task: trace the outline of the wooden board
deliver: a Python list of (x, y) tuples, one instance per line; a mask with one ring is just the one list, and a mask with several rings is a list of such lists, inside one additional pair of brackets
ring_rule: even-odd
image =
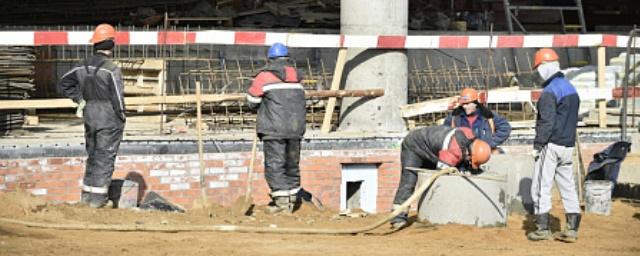
[[(334, 91), (339, 90), (343, 71), (346, 60), (347, 48), (340, 48), (338, 54), (336, 64), (331, 85), (330, 90)], [(327, 134), (331, 129), (331, 121), (333, 117), (333, 113), (336, 103), (337, 98), (329, 98), (327, 105), (325, 109), (325, 113), (323, 121), (321, 128), (321, 133)]]
[[(13, 109), (46, 109), (69, 108), (75, 108), (76, 104), (69, 99), (44, 99), (40, 100), (4, 100), (0, 101), (0, 110)], [(130, 106), (160, 104), (171, 104), (196, 103), (196, 95), (182, 95), (180, 96), (156, 96), (134, 97), (125, 97), (125, 105)], [(384, 89), (368, 89), (366, 90), (338, 90), (332, 91), (328, 90), (306, 91), (304, 95), (308, 98), (313, 97), (319, 98), (336, 97), (376, 97), (384, 95)], [(201, 102), (205, 103), (231, 101), (244, 101), (247, 96), (243, 93), (235, 94), (211, 94), (201, 95)]]

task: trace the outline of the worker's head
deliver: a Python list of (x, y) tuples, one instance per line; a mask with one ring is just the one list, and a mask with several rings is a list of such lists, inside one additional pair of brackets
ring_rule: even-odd
[(269, 48), (268, 53), (268, 57), (269, 59), (273, 59), (283, 57), (288, 57), (288, 49), (284, 44), (280, 43), (275, 43)]
[(469, 150), (470, 162), (473, 169), (477, 169), (483, 164), (489, 161), (492, 151), (490, 145), (484, 141), (479, 139), (475, 139), (469, 146)]
[(111, 50), (115, 46), (115, 42), (116, 32), (114, 27), (108, 24), (104, 23), (97, 26), (94, 31), (92, 37), (90, 41), (92, 43), (95, 50)]
[(543, 80), (547, 80), (556, 73), (560, 71), (559, 58), (557, 54), (553, 49), (547, 48), (542, 48), (536, 52), (534, 59), (534, 67), (538, 72), (543, 79)]
[(479, 96), (478, 91), (472, 88), (465, 88), (461, 91), (459, 99), (459, 103), (462, 107), (467, 115), (471, 115), (471, 114), (475, 113), (476, 110), (479, 103), (478, 98), (479, 100)]

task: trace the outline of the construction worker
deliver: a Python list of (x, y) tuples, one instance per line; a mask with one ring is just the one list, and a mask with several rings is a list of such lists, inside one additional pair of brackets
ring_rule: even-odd
[(81, 193), (81, 202), (95, 208), (103, 207), (108, 201), (107, 194), (114, 168), (114, 164), (125, 125), (124, 98), (122, 75), (121, 71), (111, 59), (116, 33), (114, 27), (108, 24), (100, 24), (95, 29), (90, 41), (93, 45), (94, 54), (80, 63), (70, 71), (63, 75), (58, 84), (59, 91), (65, 96), (78, 103), (77, 116), (84, 118), (86, 151), (88, 155)]
[[(259, 137), (263, 142), (263, 148), (265, 160), (265, 177), (271, 191), (270, 195), (272, 199), (267, 208), (267, 213), (292, 212), (298, 207), (301, 200), (309, 201), (313, 196), (301, 188), (299, 164), (301, 143), (306, 127), (306, 103), (304, 89), (300, 82), (303, 76), (302, 72), (295, 68), (288, 56), (288, 50), (286, 46), (280, 43), (274, 43), (268, 51), (268, 64), (255, 77), (247, 93), (247, 100), (249, 107), (258, 109), (256, 129)], [(316, 206), (321, 207), (319, 201), (315, 200)]]
[[(400, 183), (394, 199), (393, 206), (394, 210), (400, 207), (414, 192), (417, 180), (417, 173), (406, 168), (411, 167), (434, 169), (442, 169), (452, 167), (464, 170), (476, 170), (490, 159), (491, 153), (491, 147), (484, 141), (477, 138), (469, 128), (463, 127), (453, 128), (445, 126), (433, 126), (418, 129), (411, 131), (404, 139), (401, 146), (401, 163), (402, 167)], [(396, 229), (401, 228), (408, 225), (408, 209), (402, 213), (395, 217), (391, 222), (392, 227)]]
[(496, 113), (491, 111), (479, 102), (479, 95), (478, 91), (472, 88), (464, 88), (461, 92), (458, 98), (458, 105), (448, 117), (444, 120), (444, 125), (452, 127), (467, 127), (471, 129), (476, 137), (488, 143), (495, 152), (503, 152), (497, 147), (507, 140), (511, 132), (511, 126), (506, 119)]
[(577, 233), (581, 218), (579, 203), (573, 175), (572, 160), (576, 138), (576, 131), (580, 99), (574, 87), (564, 76), (560, 71), (558, 54), (552, 49), (544, 48), (536, 52), (534, 60), (534, 67), (545, 82), (542, 84), (543, 90), (537, 104), (537, 110), (536, 131), (533, 154), (536, 161), (532, 181), (531, 194), (534, 205), (535, 222), (537, 230), (528, 234), (528, 239), (534, 241), (551, 239), (552, 237), (549, 227), (549, 212), (551, 208), (551, 189), (555, 180), (562, 199), (566, 216), (566, 228), (561, 232), (554, 234), (554, 238), (567, 242), (575, 242), (577, 238)]

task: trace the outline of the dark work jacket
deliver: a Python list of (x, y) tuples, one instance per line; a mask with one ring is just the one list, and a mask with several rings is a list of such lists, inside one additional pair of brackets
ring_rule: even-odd
[(576, 90), (560, 71), (543, 83), (543, 90), (537, 105), (536, 135), (534, 141), (534, 149), (539, 150), (549, 143), (553, 143), (559, 145), (569, 147), (573, 147), (575, 143), (577, 122), (578, 122), (578, 113), (580, 105), (580, 99)]
[[(453, 128), (441, 125), (442, 126), (436, 126), (420, 128), (412, 131), (403, 139), (402, 147), (410, 150), (423, 159), (430, 162), (435, 166), (439, 161), (450, 166), (460, 166), (467, 155), (468, 147), (475, 137), (469, 128), (464, 127), (458, 128)], [(447, 136), (453, 132), (448, 142), (447, 146)]]
[(89, 122), (94, 127), (112, 126), (114, 122), (124, 123), (125, 119), (124, 87), (121, 70), (105, 55), (101, 53), (97, 53), (92, 56), (84, 60), (71, 70), (63, 75), (58, 84), (58, 89), (61, 94), (77, 103), (84, 99), (87, 103), (84, 113), (85, 123)]
[[(511, 132), (511, 126), (505, 118), (481, 105), (478, 105), (476, 112), (472, 115), (477, 115), (477, 118), (471, 127), (470, 123), (464, 110), (461, 106), (457, 108), (444, 120), (444, 125), (452, 127), (467, 127), (471, 129), (476, 137), (488, 143), (493, 148), (495, 148), (507, 140)], [(495, 133), (490, 124), (490, 119), (492, 119), (494, 124)]]
[(302, 79), (302, 72), (298, 71), (286, 58), (278, 58), (280, 59), (270, 60), (266, 67), (255, 76), (251, 86), (247, 92), (247, 101), (250, 108), (258, 108), (257, 121), (257, 132), (262, 139), (279, 139), (302, 138), (306, 129), (306, 102), (304, 89), (300, 82)]

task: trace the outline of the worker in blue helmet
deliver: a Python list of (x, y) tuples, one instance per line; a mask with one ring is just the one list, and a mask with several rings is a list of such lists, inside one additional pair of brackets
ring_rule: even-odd
[(250, 87), (247, 92), (247, 101), (250, 108), (258, 109), (256, 129), (258, 136), (263, 142), (265, 178), (271, 191), (270, 195), (272, 199), (267, 208), (267, 213), (272, 214), (283, 212), (291, 213), (299, 207), (301, 202), (310, 202), (319, 208), (323, 207), (320, 201), (302, 188), (299, 167), (301, 142), (306, 128), (306, 104), (304, 88), (301, 83), (303, 73), (295, 68), (289, 56), (287, 47), (281, 43), (275, 43), (269, 48), (267, 65), (255, 76)]
[(288, 49), (284, 44), (280, 43), (275, 43), (269, 48), (268, 55), (269, 60), (270, 59), (283, 58), (290, 56), (288, 54)]

